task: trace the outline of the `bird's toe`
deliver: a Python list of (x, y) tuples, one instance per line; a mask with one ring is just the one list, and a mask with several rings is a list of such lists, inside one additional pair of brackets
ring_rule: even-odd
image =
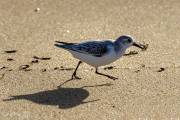
[(117, 77), (109, 76), (109, 78), (113, 80), (117, 80), (118, 78)]

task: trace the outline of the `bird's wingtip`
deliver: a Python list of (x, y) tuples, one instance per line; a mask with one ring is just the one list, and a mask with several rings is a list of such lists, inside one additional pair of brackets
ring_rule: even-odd
[(65, 42), (57, 41), (56, 40), (54, 46), (59, 47), (63, 48), (61, 47), (66, 44)]
[(77, 43), (72, 43), (59, 41), (54, 41), (57, 43), (64, 45), (72, 45)]
[(61, 46), (60, 44), (54, 44), (54, 46), (58, 47), (62, 47)]

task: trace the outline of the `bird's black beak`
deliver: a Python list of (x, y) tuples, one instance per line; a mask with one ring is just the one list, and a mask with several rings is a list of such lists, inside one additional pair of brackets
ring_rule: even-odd
[(143, 46), (138, 44), (134, 42), (133, 41), (133, 46), (143, 49), (145, 48)]

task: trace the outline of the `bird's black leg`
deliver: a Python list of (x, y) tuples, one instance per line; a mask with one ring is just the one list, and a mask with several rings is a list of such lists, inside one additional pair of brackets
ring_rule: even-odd
[(72, 73), (72, 78), (70, 79), (75, 79), (73, 78), (78, 79), (82, 79), (80, 78), (77, 76), (76, 77), (76, 72), (78, 68), (82, 62), (83, 61), (79, 61), (77, 66), (73, 74)]
[(114, 80), (118, 79), (118, 78), (108, 75), (101, 73), (98, 72), (98, 68), (97, 67), (95, 73), (100, 75), (105, 76), (109, 78)]

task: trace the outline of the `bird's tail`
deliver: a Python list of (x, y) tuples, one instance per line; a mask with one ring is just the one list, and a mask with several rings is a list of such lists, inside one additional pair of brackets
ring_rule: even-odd
[(57, 43), (59, 43), (63, 45), (72, 45), (77, 43), (71, 43), (58, 41), (54, 41)]
[(73, 45), (77, 43), (71, 43), (58, 41), (54, 41), (57, 43), (53, 45), (57, 46), (56, 47), (64, 48), (65, 49), (69, 49), (70, 45)]

